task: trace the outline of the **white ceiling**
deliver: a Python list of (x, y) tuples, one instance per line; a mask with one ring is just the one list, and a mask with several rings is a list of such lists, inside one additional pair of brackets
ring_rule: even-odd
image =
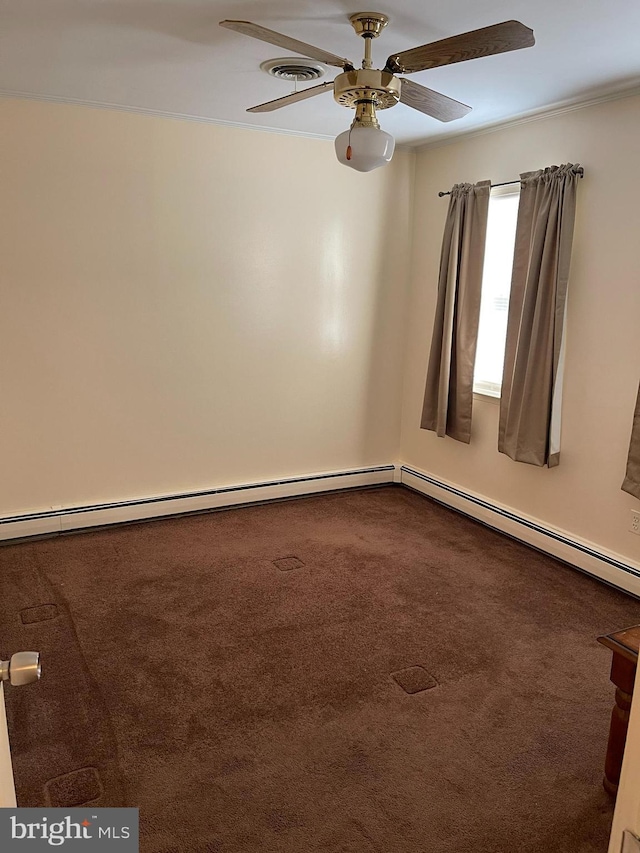
[[(249, 20), (360, 62), (363, 44), (349, 25), (348, 14), (361, 10), (354, 0), (109, 0), (0, 0), (0, 93), (104, 104), (331, 137), (347, 128), (353, 114), (334, 102), (330, 92), (269, 114), (246, 114), (245, 108), (290, 93), (291, 84), (269, 77), (258, 69), (261, 62), (288, 52), (217, 26), (225, 18)], [(372, 7), (389, 15), (390, 24), (373, 46), (374, 65), (381, 68), (390, 53), (509, 19), (516, 19), (535, 29), (536, 47), (414, 74), (411, 78), (474, 107), (468, 117), (444, 125), (401, 104), (380, 114), (381, 126), (402, 143), (421, 144), (454, 133), (462, 133), (550, 106), (593, 98), (640, 86), (640, 2), (633, 0), (445, 0), (428, 4), (418, 0), (372, 1)], [(324, 79), (332, 79), (340, 70), (332, 67)]]

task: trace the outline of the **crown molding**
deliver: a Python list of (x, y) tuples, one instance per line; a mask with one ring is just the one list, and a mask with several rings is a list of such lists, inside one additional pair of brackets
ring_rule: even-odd
[(0, 98), (20, 99), (110, 110), (170, 119), (217, 125), (247, 130), (257, 131), (329, 141), (334, 141), (334, 136), (301, 131), (294, 131), (280, 128), (226, 120), (149, 108), (118, 104), (114, 103), (24, 92), (8, 90), (0, 90)]
[(494, 122), (475, 129), (464, 132), (454, 132), (430, 141), (413, 144), (410, 149), (416, 153), (456, 143), (460, 141), (482, 136), (506, 129), (537, 121), (545, 120), (578, 110), (587, 108), (611, 101), (634, 97), (640, 95), (640, 84), (635, 81), (632, 85), (596, 96), (568, 100), (526, 112), (514, 118)]
[[(629, 86), (599, 95), (585, 98), (576, 98), (526, 112), (516, 117), (493, 122), (468, 131), (458, 131), (439, 136), (431, 141), (416, 142), (406, 141), (397, 143), (396, 148), (416, 153), (452, 144), (531, 122), (543, 120), (608, 102), (640, 95), (640, 83), (635, 82)], [(0, 89), (0, 98), (19, 99), (111, 110), (136, 114), (229, 127), (332, 142), (335, 136), (286, 129), (175, 112), (106, 102)]]
[[(306, 138), (330, 142), (334, 142), (336, 136), (302, 131), (296, 131), (273, 127), (173, 112), (141, 107), (136, 107), (105, 102), (31, 93), (9, 90), (0, 90), (0, 98), (18, 99), (110, 110), (170, 119), (223, 126), (244, 130), (258, 131), (289, 136)], [(396, 142), (396, 149), (412, 152), (413, 148), (411, 142)]]

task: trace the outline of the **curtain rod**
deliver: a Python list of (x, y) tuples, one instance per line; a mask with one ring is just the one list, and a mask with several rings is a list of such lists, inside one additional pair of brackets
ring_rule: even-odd
[[(509, 185), (522, 183), (520, 179), (512, 181), (491, 184), (491, 188), (499, 187)], [(438, 194), (439, 197), (447, 196), (451, 194), (451, 190), (446, 192), (440, 191)], [(580, 178), (584, 177), (584, 172), (581, 167), (577, 172), (577, 173)]]

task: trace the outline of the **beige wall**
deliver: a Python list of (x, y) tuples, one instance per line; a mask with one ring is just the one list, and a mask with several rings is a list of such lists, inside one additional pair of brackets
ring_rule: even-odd
[(399, 453), (402, 329), (408, 255), (411, 175), (414, 155), (398, 151), (391, 167), (365, 176), (338, 165), (330, 142), (74, 106), (4, 99), (0, 107), (0, 514), (201, 488), (395, 461)]
[[(0, 515), (392, 462), (398, 459), (633, 560), (640, 561), (640, 538), (628, 532), (632, 497), (620, 491), (640, 366), (640, 221), (634, 155), (640, 133), (640, 100), (637, 96), (538, 120), (419, 152), (413, 176), (414, 155), (399, 150), (390, 167), (364, 176), (338, 166), (329, 142), (95, 109), (15, 100), (0, 101), (0, 436)], [(433, 313), (440, 241), (447, 202), (436, 194), (458, 180), (510, 180), (522, 171), (569, 160), (583, 163), (569, 300), (562, 464), (551, 472), (516, 463), (496, 452), (498, 406), (480, 399), (475, 405), (473, 442), (469, 447), (418, 429)], [(410, 260), (413, 270), (408, 308), (404, 298)], [(401, 406), (402, 352), (406, 338), (403, 402)]]
[[(635, 398), (640, 374), (640, 204), (637, 153), (640, 136), (640, 97), (610, 102), (492, 132), (419, 153), (416, 168), (413, 267), (407, 344), (401, 448), (404, 462), (636, 561), (640, 558), (640, 536), (629, 533), (630, 509), (639, 503), (621, 491)], [(568, 302), (568, 326), (561, 462), (557, 469), (540, 469), (513, 461), (497, 452), (498, 405), (484, 400), (475, 403), (472, 443), (468, 446), (418, 429), (435, 302), (439, 251), (447, 200), (436, 195), (456, 182), (488, 179), (497, 182), (515, 179), (520, 172), (569, 161), (583, 163), (586, 175), (579, 187), (578, 210)]]

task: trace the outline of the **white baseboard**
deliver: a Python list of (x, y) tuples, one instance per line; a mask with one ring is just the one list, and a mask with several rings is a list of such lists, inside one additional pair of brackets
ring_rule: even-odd
[(401, 483), (514, 538), (526, 543), (614, 586), (640, 597), (640, 565), (536, 519), (517, 513), (512, 509), (407, 465), (386, 464), (364, 468), (313, 474), (264, 482), (220, 487), (195, 492), (153, 496), (87, 506), (53, 507), (45, 510), (0, 518), (0, 541), (69, 531), (92, 527), (227, 507), (364, 486)]
[(64, 507), (52, 507), (46, 510), (0, 518), (0, 540), (6, 540), (69, 531), (78, 529), (219, 508), (348, 488), (397, 482), (399, 475), (395, 464), (382, 465), (336, 472), (326, 472), (264, 482), (214, 488), (195, 492), (155, 496), (86, 506)]
[(640, 565), (620, 555), (606, 551), (595, 544), (578, 538), (567, 532), (550, 526), (540, 520), (517, 513), (513, 509), (493, 502), (483, 496), (468, 491), (456, 485), (436, 478), (422, 471), (406, 465), (400, 465), (401, 483), (485, 524), (563, 561), (615, 587), (640, 597)]

